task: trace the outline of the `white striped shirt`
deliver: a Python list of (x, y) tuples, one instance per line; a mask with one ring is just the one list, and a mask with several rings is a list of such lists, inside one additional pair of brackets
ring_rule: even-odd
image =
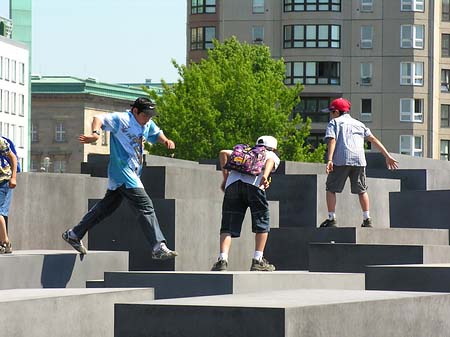
[(361, 122), (353, 118), (347, 113), (346, 113), (341, 116), (330, 121), (327, 127), (325, 137), (326, 139), (333, 138), (336, 140), (336, 145), (333, 157), (333, 164), (339, 166), (367, 166), (366, 162), (364, 148), (364, 139), (372, 135), (371, 131)]

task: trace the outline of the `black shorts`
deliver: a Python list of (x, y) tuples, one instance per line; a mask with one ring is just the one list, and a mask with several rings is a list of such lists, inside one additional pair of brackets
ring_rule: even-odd
[(367, 191), (366, 179), (365, 168), (364, 166), (334, 166), (333, 171), (329, 173), (327, 178), (326, 185), (326, 191), (337, 193), (341, 193), (345, 185), (347, 178), (350, 178), (351, 188), (351, 194), (361, 194)]

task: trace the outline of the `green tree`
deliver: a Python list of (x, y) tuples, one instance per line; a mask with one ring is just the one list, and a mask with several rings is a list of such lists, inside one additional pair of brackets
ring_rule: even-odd
[[(298, 115), (292, 119), (292, 109), (299, 101), (299, 95), (302, 89), (301, 84), (289, 88), (284, 84), (285, 68), (283, 60), (275, 60), (271, 57), (269, 47), (242, 43), (233, 37), (221, 43), (214, 41), (214, 48), (208, 51), (208, 58), (188, 66), (180, 65), (172, 61), (181, 79), (171, 87), (163, 81), (163, 93), (159, 97), (152, 91), (147, 92), (157, 103), (158, 116), (154, 118), (158, 124), (176, 144), (175, 157), (183, 159), (193, 160), (217, 158), (218, 152), (222, 149), (231, 148), (238, 143), (246, 143), (253, 144), (260, 135), (271, 135), (277, 138), (279, 142), (278, 149), (283, 160), (302, 161), (322, 161), (325, 147), (321, 146), (313, 151), (305, 141), (310, 132), (310, 120), (303, 121)], [(159, 145), (145, 147), (153, 154), (168, 155), (168, 151)]]

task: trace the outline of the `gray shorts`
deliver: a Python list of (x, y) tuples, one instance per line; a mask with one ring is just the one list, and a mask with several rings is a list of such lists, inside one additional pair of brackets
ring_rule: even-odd
[(367, 191), (366, 179), (365, 168), (364, 166), (334, 166), (333, 171), (329, 173), (327, 178), (326, 185), (326, 191), (337, 193), (341, 193), (345, 185), (346, 181), (349, 176), (351, 185), (351, 194), (359, 194), (363, 193)]

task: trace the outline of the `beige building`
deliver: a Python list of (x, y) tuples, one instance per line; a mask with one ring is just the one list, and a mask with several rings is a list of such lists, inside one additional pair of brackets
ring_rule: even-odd
[(313, 119), (311, 142), (319, 141), (323, 135), (329, 117), (318, 111), (336, 97), (344, 97), (352, 101), (352, 115), (365, 123), (380, 140), (393, 152), (449, 160), (450, 140), (450, 14), (449, 0), (221, 0), (188, 0), (187, 60), (197, 61), (205, 56), (213, 38), (221, 41), (233, 35), (249, 43), (263, 43), (271, 48), (273, 58), (283, 58), (286, 64), (286, 84), (303, 83), (302, 101), (296, 109), (301, 115)]
[(32, 76), (32, 99), (31, 136), (31, 152), (30, 171), (81, 173), (81, 163), (86, 161), (89, 153), (109, 154), (109, 132), (103, 132), (101, 139), (97, 143), (83, 145), (77, 140), (80, 134), (91, 133), (91, 125), (93, 117), (97, 114), (115, 111), (122, 112), (130, 108), (130, 104), (139, 96), (145, 96), (144, 92), (139, 87), (102, 83), (92, 78), (82, 79), (66, 76)]

